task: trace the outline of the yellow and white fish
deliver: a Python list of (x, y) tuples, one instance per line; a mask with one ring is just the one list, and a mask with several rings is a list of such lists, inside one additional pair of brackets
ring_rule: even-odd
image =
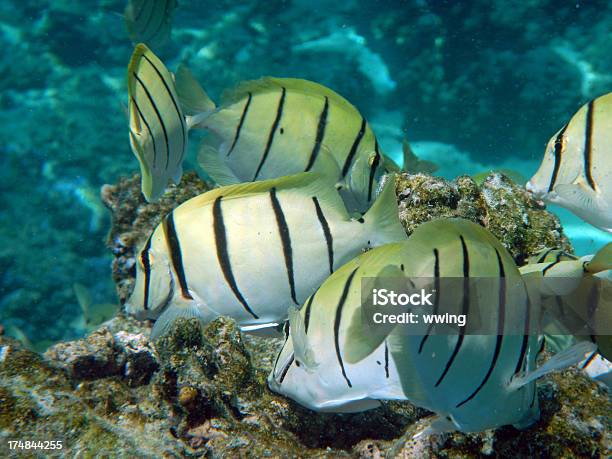
[[(539, 306), (532, 303), (513, 259), (491, 233), (476, 224), (460, 219), (430, 221), (420, 226), (407, 241), (376, 248), (347, 263), (327, 279), (299, 312), (291, 312), (288, 338), (268, 379), (269, 387), (311, 409), (325, 411), (358, 411), (376, 406), (379, 399), (406, 399), (439, 415), (435, 428), (441, 430), (479, 431), (507, 424), (524, 427), (537, 420), (539, 413), (535, 378), (578, 361), (594, 347), (591, 343), (584, 343), (558, 354), (537, 370), (534, 363), (542, 340), (533, 330)], [(385, 333), (369, 332), (362, 318), (362, 280), (373, 276), (394, 277), (398, 275), (414, 279), (429, 278), (437, 290), (434, 309), (444, 311), (445, 302), (456, 302), (468, 316), (493, 319), (495, 330), (487, 335), (477, 334), (467, 326), (452, 334), (432, 333), (433, 326), (421, 322), (411, 335), (392, 328)], [(466, 289), (460, 295), (444, 294), (438, 280), (453, 277), (463, 279), (488, 277), (491, 288), (477, 291)]]
[(157, 319), (152, 334), (153, 338), (162, 335), (173, 320), (179, 317), (196, 317), (206, 324), (221, 315), (231, 316), (245, 329), (254, 329), (277, 324), (286, 318), (288, 305), (300, 305), (330, 273), (366, 248), (405, 239), (406, 235), (398, 219), (394, 177), (390, 179), (369, 211), (359, 219), (350, 219), (336, 188), (314, 173), (303, 173), (282, 178), (218, 188), (186, 201), (165, 217), (146, 242), (138, 255), (136, 284), (126, 310), (140, 318)]
[[(533, 285), (533, 291), (539, 292), (543, 308), (543, 330), (547, 335), (554, 335), (552, 342), (572, 343), (575, 339), (593, 341), (598, 347), (597, 352), (607, 359), (612, 359), (612, 338), (611, 334), (612, 320), (612, 243), (608, 243), (595, 254), (578, 258), (557, 250), (550, 252), (547, 256), (545, 251), (536, 262), (543, 258), (542, 262), (527, 265), (520, 268), (521, 275)], [(573, 333), (575, 337), (568, 337)], [(557, 348), (564, 349), (563, 345)]]
[(178, 183), (182, 175), (182, 162), (187, 149), (188, 131), (191, 125), (191, 118), (184, 115), (176, 91), (173, 76), (155, 54), (144, 44), (138, 44), (135, 48), (128, 67), (128, 100), (130, 145), (140, 164), (142, 193), (148, 201), (155, 201), (162, 195), (170, 181)]
[(210, 134), (203, 142), (199, 156), (200, 165), (211, 178), (222, 185), (273, 178), (305, 171), (314, 171), (324, 174), (337, 183), (350, 210), (366, 211), (374, 197), (381, 174), (400, 170), (396, 164), (384, 155), (369, 124), (353, 105), (329, 88), (313, 82), (301, 79), (268, 77), (243, 83), (227, 94), (221, 106), (216, 108), (210, 105), (210, 100), (185, 66), (177, 70), (177, 87), (181, 101), (187, 112), (199, 120), (196, 127), (206, 129)]
[(547, 202), (559, 205), (566, 208), (589, 223), (605, 231), (612, 232), (612, 92), (591, 101), (579, 109), (569, 122), (550, 139), (539, 169), (526, 185), (527, 190)]
[(528, 265), (531, 265), (539, 263), (546, 263), (562, 261), (573, 261), (578, 259), (578, 257), (561, 249), (555, 248), (545, 248), (540, 251), (532, 256), (528, 260)]
[(177, 4), (177, 0), (128, 0), (124, 14), (125, 22), (129, 37), (135, 43), (142, 42), (153, 48), (161, 47), (169, 40), (172, 27), (172, 17)]

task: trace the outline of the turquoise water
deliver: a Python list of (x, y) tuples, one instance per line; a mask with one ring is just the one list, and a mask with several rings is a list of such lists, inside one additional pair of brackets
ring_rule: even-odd
[[(447, 178), (497, 167), (512, 168), (527, 179), (536, 171), (547, 141), (583, 103), (612, 89), (612, 62), (609, 58), (609, 35), (612, 7), (608, 2), (568, 2), (536, 1), (512, 4), (501, 1), (448, 2), (436, 1), (329, 1), (211, 2), (182, 0), (174, 13), (171, 41), (155, 51), (171, 70), (184, 61), (214, 99), (240, 81), (266, 75), (307, 78), (331, 87), (352, 102), (371, 121), (384, 149), (398, 159), (402, 140), (409, 139), (418, 155), (439, 163), (439, 173)], [(139, 171), (129, 146), (126, 113), (126, 67), (133, 48), (124, 26), (124, 1), (7, 1), (0, 3), (0, 139), (0, 191), (0, 322), (12, 335), (22, 333), (39, 348), (52, 341), (83, 335), (84, 331), (72, 284), (84, 284), (95, 303), (117, 302), (110, 274), (111, 255), (104, 244), (110, 223), (108, 213), (99, 200), (99, 187)], [(591, 253), (612, 238), (559, 208), (550, 209), (559, 215), (579, 254)], [(192, 140), (186, 169), (195, 169), (196, 137)]]

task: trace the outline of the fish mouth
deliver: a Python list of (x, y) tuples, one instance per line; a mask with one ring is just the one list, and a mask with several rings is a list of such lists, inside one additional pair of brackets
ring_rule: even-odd
[(525, 185), (525, 189), (536, 199), (542, 199), (547, 193), (543, 190), (534, 185), (531, 181), (528, 181)]

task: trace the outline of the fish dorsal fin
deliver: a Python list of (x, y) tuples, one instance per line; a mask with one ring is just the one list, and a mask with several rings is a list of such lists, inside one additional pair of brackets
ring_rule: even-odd
[[(346, 333), (344, 351), (344, 359), (349, 363), (356, 363), (366, 358), (380, 346), (395, 327), (393, 324), (377, 325), (375, 330), (370, 329), (363, 321), (364, 316), (372, 316), (369, 310), (370, 306), (367, 302), (363, 301), (360, 307), (354, 310)], [(381, 279), (398, 278), (403, 278), (404, 276), (400, 268), (394, 265), (387, 265), (374, 276), (368, 280), (368, 285), (362, 290), (371, 291), (375, 288), (380, 288), (381, 284)], [(377, 249), (379, 251), (385, 248)]]
[(586, 270), (590, 273), (597, 273), (602, 271), (606, 271), (612, 269), (612, 241), (600, 249), (596, 254), (585, 266)]
[(297, 191), (308, 196), (317, 197), (320, 203), (325, 204), (339, 212), (348, 219), (348, 214), (340, 197), (334, 186), (323, 176), (314, 172), (303, 172), (301, 173), (262, 181), (243, 183), (222, 187), (206, 192), (187, 201), (178, 208), (184, 211), (203, 207), (213, 202), (219, 197), (223, 197), (224, 201), (268, 192), (274, 189), (278, 192), (288, 190)]
[(254, 80), (248, 81), (241, 83), (233, 89), (225, 92), (222, 98), (224, 104), (229, 104), (234, 103), (244, 98), (248, 93), (259, 94), (269, 92), (278, 92), (282, 88), (292, 91), (304, 94), (319, 95), (323, 97), (327, 96), (330, 101), (348, 110), (358, 111), (351, 103), (334, 91), (320, 84), (308, 80), (292, 78), (278, 78), (269, 76)]
[(198, 154), (198, 162), (200, 166), (208, 176), (209, 176), (218, 184), (222, 186), (238, 184), (241, 182), (225, 162), (221, 158), (217, 149), (211, 145), (208, 144), (208, 137), (205, 138), (200, 147)]
[(202, 113), (208, 113), (216, 109), (215, 104), (197, 81), (186, 65), (180, 64), (177, 69), (175, 81), (177, 94), (184, 113), (188, 115), (194, 115)]
[(318, 366), (313, 349), (309, 344), (308, 336), (307, 335), (304, 320), (298, 309), (291, 305), (288, 311), (288, 317), (295, 358), (299, 362), (304, 365), (305, 369), (308, 371), (314, 371)]

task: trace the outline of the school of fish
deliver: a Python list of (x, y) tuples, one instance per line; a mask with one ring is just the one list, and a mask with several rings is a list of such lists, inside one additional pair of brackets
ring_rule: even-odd
[[(504, 247), (483, 227), (462, 219), (442, 219), (421, 224), (408, 240), (374, 249), (352, 260), (329, 277), (306, 302), (300, 310), (291, 313), (285, 342), (269, 378), (270, 388), (291, 398), (312, 410), (339, 412), (360, 411), (378, 406), (381, 400), (408, 400), (437, 414), (436, 430), (479, 431), (508, 424), (526, 428), (538, 419), (535, 378), (585, 360), (598, 348), (587, 340), (565, 348), (539, 368), (534, 364), (544, 341), (536, 326), (543, 304), (538, 296), (549, 293), (544, 289), (534, 294), (521, 279), (523, 275)], [(460, 300), (460, 308), (473, 316), (493, 319), (498, 328), (495, 334), (479, 334), (477, 329), (464, 328), (455, 333), (434, 334), (431, 325), (420, 323), (412, 334), (402, 334), (401, 327), (372, 329), (363, 321), (362, 300), (362, 283), (372, 277), (383, 278), (429, 279), (437, 292), (433, 308), (441, 311)], [(437, 282), (444, 277), (497, 279), (496, 288), (476, 292), (465, 289), (458, 299), (455, 291), (445, 293)], [(610, 272), (612, 260), (604, 250), (605, 266), (597, 266), (597, 273)], [(557, 266), (564, 262), (553, 261), (528, 270), (541, 273), (553, 262)], [(572, 277), (583, 278), (583, 270), (574, 272), (572, 259)]]
[[(545, 249), (520, 268), (499, 241), (485, 228), (462, 219), (441, 219), (420, 225), (408, 239), (399, 220), (395, 184), (400, 167), (383, 152), (369, 123), (350, 102), (330, 89), (308, 80), (266, 77), (238, 85), (215, 104), (185, 65), (172, 74), (148, 46), (162, 46), (170, 36), (175, 0), (148, 2), (130, 0), (124, 16), (131, 39), (147, 42), (136, 45), (128, 67), (129, 144), (140, 165), (142, 195), (149, 201), (158, 201), (170, 183), (180, 183), (190, 130), (201, 129), (207, 134), (198, 149), (198, 164), (219, 187), (189, 200), (167, 214), (136, 253), (136, 283), (125, 309), (137, 318), (155, 320), (152, 338), (162, 337), (176, 319), (194, 317), (206, 324), (221, 315), (232, 316), (244, 331), (285, 328), (285, 341), (267, 381), (270, 389), (316, 411), (353, 412), (378, 407), (382, 400), (407, 400), (436, 414), (435, 430), (473, 432), (510, 424), (524, 429), (539, 419), (536, 378), (581, 362), (585, 369), (597, 358), (606, 363), (612, 356), (610, 334), (596, 324), (611, 323), (612, 243), (590, 257), (579, 258), (556, 249)], [(539, 170), (525, 186), (538, 199), (561, 205), (604, 231), (612, 231), (612, 92), (589, 102), (550, 140)], [(370, 330), (361, 288), (391, 279), (410, 280), (428, 278), (435, 295), (434, 312), (458, 310), (473, 318), (495, 324), (494, 333), (486, 333), (473, 323), (440, 333), (443, 326), (420, 324), (408, 335), (397, 325)], [(404, 168), (435, 171), (435, 165), (418, 159), (404, 143)], [(464, 279), (460, 293), (439, 287), (441, 278)], [(547, 341), (556, 354), (538, 368), (535, 360)], [(470, 281), (485, 277), (493, 288), (474, 290)]]

